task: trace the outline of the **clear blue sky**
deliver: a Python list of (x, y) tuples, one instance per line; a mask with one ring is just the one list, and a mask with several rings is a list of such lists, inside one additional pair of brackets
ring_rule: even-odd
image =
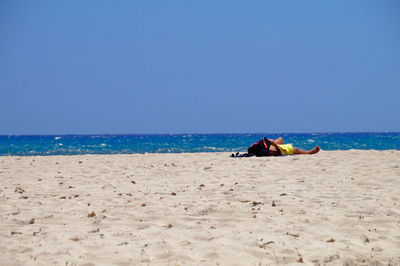
[(319, 132), (400, 131), (400, 1), (347, 1), (110, 1), (46, 1), (0, 0), (0, 134), (88, 134), (111, 133), (178, 133)]

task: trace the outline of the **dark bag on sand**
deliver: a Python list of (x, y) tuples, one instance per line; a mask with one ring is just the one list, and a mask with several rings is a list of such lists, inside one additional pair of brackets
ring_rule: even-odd
[(269, 156), (270, 142), (265, 136), (264, 138), (258, 141), (251, 145), (248, 149), (248, 153), (241, 154), (240, 155), (238, 151), (236, 154), (232, 154), (231, 157), (250, 157), (255, 156), (259, 157), (264, 156)]
[(258, 141), (251, 145), (248, 149), (248, 153), (251, 154), (252, 154), (258, 157), (263, 156), (269, 156), (269, 152), (270, 146), (271, 145), (269, 141), (265, 136), (264, 138)]

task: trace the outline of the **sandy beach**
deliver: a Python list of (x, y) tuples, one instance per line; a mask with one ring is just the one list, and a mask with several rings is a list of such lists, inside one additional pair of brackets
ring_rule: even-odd
[(322, 151), (315, 155), (307, 155), (260, 158), (230, 158), (228, 153), (101, 155), (24, 157), (0, 157), (0, 265), (259, 265), (298, 264), (319, 265), (400, 265), (400, 151), (351, 151)]

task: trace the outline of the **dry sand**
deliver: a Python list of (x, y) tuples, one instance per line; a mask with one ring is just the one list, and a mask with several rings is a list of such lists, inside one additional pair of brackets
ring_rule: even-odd
[(64, 156), (32, 157), (0, 157), (0, 265), (135, 265), (139, 264), (166, 265), (270, 265), (299, 263), (321, 265), (347, 264), (352, 265), (400, 265), (400, 151), (350, 151), (322, 151), (318, 154), (267, 158), (230, 158), (228, 153)]

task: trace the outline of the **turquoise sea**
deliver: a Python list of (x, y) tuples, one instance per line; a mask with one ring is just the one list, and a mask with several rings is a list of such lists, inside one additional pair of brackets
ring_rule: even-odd
[(245, 152), (251, 144), (265, 136), (269, 138), (283, 137), (286, 143), (291, 143), (295, 146), (304, 149), (310, 149), (319, 144), (323, 150), (373, 149), (380, 150), (400, 149), (400, 132), (393, 133), (325, 133), (255, 134), (157, 134), (113, 135), (46, 135), (24, 136), (0, 136), (0, 156), (14, 155), (19, 156), (52, 155), (102, 154), (123, 154), (146, 153), (182, 153), (187, 152), (191, 153), (206, 152)]

